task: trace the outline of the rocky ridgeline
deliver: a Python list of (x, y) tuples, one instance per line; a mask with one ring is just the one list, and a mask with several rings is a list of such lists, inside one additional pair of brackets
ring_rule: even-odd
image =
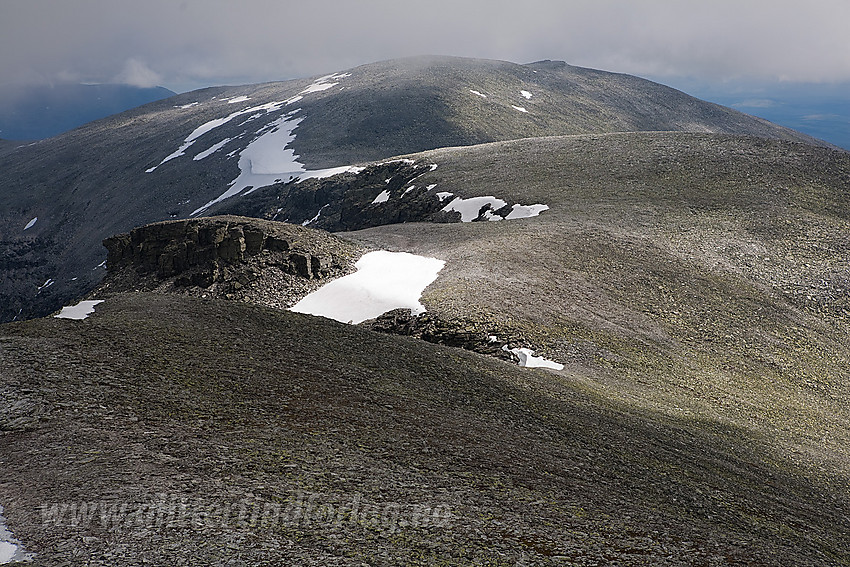
[(206, 294), (276, 306), (285, 306), (314, 287), (327, 279), (349, 272), (358, 254), (354, 245), (325, 232), (291, 224), (234, 216), (221, 216), (154, 223), (105, 239), (103, 243), (107, 250), (107, 278), (96, 293), (141, 290), (175, 291), (180, 289), (202, 291)]

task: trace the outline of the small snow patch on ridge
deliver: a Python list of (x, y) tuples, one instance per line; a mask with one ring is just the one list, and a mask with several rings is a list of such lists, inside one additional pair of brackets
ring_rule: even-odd
[(226, 98), (228, 104), (240, 103), (251, 99), (247, 96), (242, 95), (244, 96), (238, 96), (227, 99)]
[(372, 203), (372, 204), (376, 204), (383, 203), (388, 201), (390, 196), (390, 192), (387, 190), (385, 190), (376, 196)]
[(104, 301), (102, 300), (84, 300), (75, 305), (63, 307), (59, 314), (54, 315), (55, 318), (59, 318), (79, 320), (86, 319), (90, 314), (94, 312), (94, 307)]
[[(485, 196), (465, 199), (457, 197), (448, 204), (442, 210), (446, 212), (455, 211), (461, 213), (461, 222), (470, 222), (479, 217), (481, 213), (481, 209), (489, 205), (488, 213), (491, 213), (489, 217), (485, 215), (488, 220), (494, 220), (491, 211), (497, 210), (505, 206), (508, 203), (492, 196)], [(497, 220), (503, 220), (499, 216)]]
[(484, 94), (476, 90), (469, 89), (471, 90), (469, 91), (473, 94), (483, 98), (487, 98), (487, 95)]
[(523, 90), (521, 90), (520, 93), (526, 100), (531, 99), (533, 95), (529, 91)]
[(526, 109), (523, 107), (517, 106), (515, 105), (511, 105), (512, 107), (518, 111), (525, 113), (528, 113), (527, 109)]
[(564, 365), (544, 358), (533, 356), (535, 351), (525, 348), (509, 348), (506, 344), (502, 349), (502, 350), (513, 353), (519, 360), (518, 364), (522, 367), (535, 368), (547, 368), (557, 370), (563, 370)]
[(175, 106), (173, 108), (186, 109), (190, 108), (199, 104), (199, 102), (194, 102), (183, 105)]
[(26, 225), (23, 230), (27, 230), (33, 227), (34, 226), (38, 219), (38, 217), (34, 217), (36, 218), (31, 219)]
[(355, 265), (358, 271), (333, 281), (307, 296), (290, 309), (295, 312), (322, 316), (342, 322), (356, 324), (397, 308), (408, 308), (415, 315), (425, 311), (419, 300), (424, 289), (434, 281), (445, 264), (442, 260), (405, 253), (382, 251), (366, 253)]
[[(511, 210), (505, 217), (495, 213), (506, 206), (506, 202), (493, 196), (465, 198), (457, 197), (444, 207), (441, 211), (450, 212), (455, 211), (461, 213), (461, 222), (470, 222), (480, 218), (490, 221), (512, 220), (537, 216), (542, 212), (549, 209), (548, 205), (541, 204), (529, 205), (514, 204)], [(435, 195), (442, 201), (454, 194), (446, 192), (440, 192)]]
[(515, 204), (512, 207), (512, 211), (504, 219), (509, 220), (538, 216), (542, 212), (549, 209), (549, 206), (544, 204), (526, 205)]
[(305, 94), (323, 91), (336, 86), (339, 82), (330, 82), (332, 81), (351, 76), (350, 72), (349, 73), (333, 74), (325, 76), (315, 80), (312, 84), (302, 91), (301, 94)]

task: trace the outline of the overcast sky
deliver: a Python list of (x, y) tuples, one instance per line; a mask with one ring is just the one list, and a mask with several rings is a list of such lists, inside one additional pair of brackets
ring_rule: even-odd
[(277, 80), (327, 73), (374, 61), (417, 54), (439, 54), (501, 59), (522, 63), (544, 59), (561, 59), (573, 64), (675, 81), (688, 77), (707, 82), (850, 82), (850, 0), (511, 0), (335, 0), (0, 0), (0, 84), (53, 81), (122, 82), (145, 86), (159, 85), (182, 91), (203, 86)]

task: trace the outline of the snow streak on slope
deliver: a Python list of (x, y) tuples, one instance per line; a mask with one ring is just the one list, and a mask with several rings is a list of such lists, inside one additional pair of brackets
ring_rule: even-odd
[(221, 148), (233, 139), (231, 138), (225, 138), (225, 139), (215, 144), (206, 150), (194, 156), (193, 160), (196, 161), (202, 160)]
[[(239, 194), (248, 189), (247, 194), (261, 187), (280, 182), (326, 177), (349, 171), (358, 171), (358, 167), (346, 166), (317, 170), (307, 170), (289, 145), (295, 138), (294, 131), (305, 117), (294, 117), (301, 109), (296, 109), (263, 126), (256, 133), (256, 137), (243, 149), (239, 152), (239, 176), (231, 182), (227, 190), (216, 198), (206, 203), (192, 212), (191, 216), (196, 216), (217, 203)], [(319, 78), (298, 95), (280, 103), (269, 103), (278, 106), (266, 111), (279, 110), (281, 104), (289, 105), (302, 99), (302, 95), (327, 90), (339, 83), (330, 81), (350, 76), (349, 74), (335, 74)], [(228, 140), (224, 140), (194, 158), (201, 159), (223, 146)], [(239, 112), (243, 114), (265, 109), (259, 106)], [(228, 122), (233, 116), (225, 118)]]
[(308, 94), (314, 92), (318, 92), (326, 90), (338, 84), (338, 82), (329, 82), (331, 81), (351, 76), (351, 73), (339, 73), (325, 76), (318, 79), (310, 86), (301, 93), (304, 94)]
[(260, 112), (270, 112), (279, 110), (284, 106), (296, 101), (299, 97), (295, 97), (282, 101), (276, 101), (235, 112), (225, 117), (214, 119), (207, 122), (198, 127), (186, 138), (181, 146), (171, 154), (167, 156), (157, 165), (145, 171), (150, 174), (160, 166), (169, 161), (184, 155), (187, 149), (201, 136), (229, 122), (236, 117), (246, 114)]
[(356, 324), (397, 308), (406, 308), (416, 315), (425, 311), (419, 300), (424, 289), (435, 280), (445, 261), (406, 253), (376, 251), (365, 254), (355, 265), (359, 271), (333, 281), (307, 296), (290, 309), (295, 312), (317, 315), (343, 322)]
[(543, 204), (527, 205), (514, 204), (512, 207), (512, 211), (505, 217), (506, 220), (510, 220), (537, 216), (542, 212), (549, 209), (549, 206)]

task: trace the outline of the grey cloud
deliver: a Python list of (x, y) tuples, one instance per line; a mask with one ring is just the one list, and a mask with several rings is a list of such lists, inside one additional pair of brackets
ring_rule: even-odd
[(377, 60), (426, 53), (482, 57), (524, 62), (546, 58), (566, 60), (574, 64), (655, 77), (692, 76), (708, 80), (749, 79), (838, 82), (850, 80), (850, 37), (844, 26), (850, 19), (850, 4), (844, 0), (814, 0), (808, 3), (768, 0), (696, 2), (672, 0), (619, 1), (595, 0), (509, 2), (502, 0), (407, 2), (396, 0), (333, 1), (209, 0), (147, 0), (143, 2), (123, 0), (4, 0), (0, 8), (0, 82), (53, 81), (71, 77), (86, 81), (119, 80), (146, 84), (155, 79), (170, 87), (275, 80), (334, 71)]

